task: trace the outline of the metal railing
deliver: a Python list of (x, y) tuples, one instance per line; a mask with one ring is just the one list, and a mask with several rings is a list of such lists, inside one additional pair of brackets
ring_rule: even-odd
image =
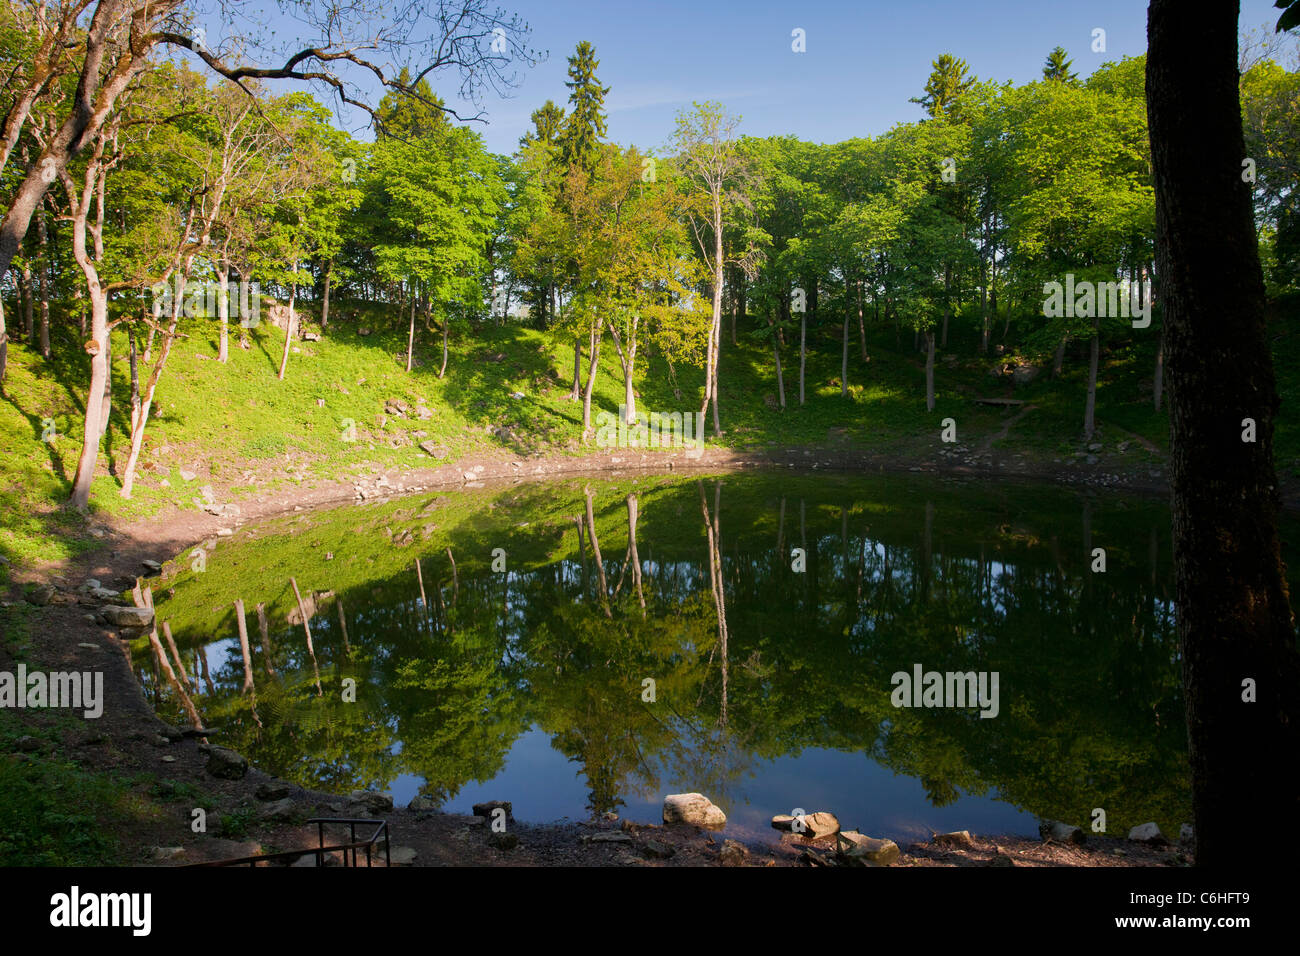
[[(372, 867), (372, 849), (382, 837), (383, 842), (385, 867), (391, 867), (391, 845), (387, 821), (355, 818), (312, 818), (304, 822), (318, 826), (318, 845), (316, 849), (284, 851), (194, 864), (189, 865), (199, 867), (256, 866), (260, 863), (269, 864), (281, 861), (294, 861), (305, 856), (315, 855), (317, 867), (324, 866), (325, 853), (342, 852), (343, 866), (358, 867), (358, 850), (365, 850), (365, 867)], [(324, 830), (326, 825), (348, 825), (350, 842), (325, 845)], [(357, 840), (356, 827), (374, 825), (377, 829), (367, 838)]]

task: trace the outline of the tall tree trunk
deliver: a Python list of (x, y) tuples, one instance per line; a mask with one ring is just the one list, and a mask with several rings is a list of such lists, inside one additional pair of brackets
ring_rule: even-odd
[(581, 399), (581, 363), (582, 351), (580, 339), (575, 339), (574, 344), (574, 360), (573, 383), (570, 393), (565, 397), (569, 400), (574, 401)]
[(24, 335), (33, 348), (38, 347), (34, 317), (34, 282), (29, 262), (24, 258), (19, 275), (18, 284), (22, 301), (23, 325)]
[[(289, 313), (286, 330), (286, 337), (282, 356), (282, 360), (278, 375), (278, 380), (284, 380), (292, 342), (296, 329), (296, 315), (295, 311), (296, 291), (296, 279), (291, 285), (291, 293), (289, 307)], [(295, 277), (298, 264), (295, 259), (293, 266)]]
[(1154, 407), (1157, 412), (1161, 410), (1164, 372), (1164, 333), (1162, 329), (1157, 342), (1157, 347), (1153, 386), (1153, 397)]
[(448, 363), (449, 353), (449, 336), (450, 314), (444, 313), (442, 325), (442, 356), (440, 368), (438, 374), (440, 380), (444, 378)]
[(591, 428), (591, 408), (595, 382), (598, 370), (600, 343), (600, 336), (598, 331), (592, 330), (589, 341), (589, 369), (586, 383), (583, 393), (583, 427), (582, 440), (585, 445), (590, 438)]
[[(1265, 296), (1249, 187), (1240, 177), (1243, 142), (1238, 82), (1238, 3), (1199, 6), (1194, 15), (1178, 0), (1152, 0), (1149, 8), (1146, 89), (1156, 207), (1156, 245), (1168, 363), (1176, 592), (1192, 777), (1197, 865), (1250, 872), (1276, 854), (1267, 841), (1241, 840), (1242, 821), (1292, 820), (1300, 806), (1292, 756), (1300, 752), (1300, 659), (1277, 529), (1279, 504), (1272, 448), (1278, 399), (1265, 318)], [(1243, 417), (1256, 421), (1254, 442), (1243, 441)]]
[(93, 399), (102, 394), (108, 373), (106, 340), (108, 336), (107, 298), (95, 279), (90, 289), (91, 309), (91, 339), (88, 345), (93, 350), (91, 356), (91, 375), (87, 397), (82, 446), (74, 479), (71, 502), (76, 509), (84, 510), (88, 504), (91, 483), (97, 462), (101, 435), (100, 418), (102, 411), (102, 403)]
[(800, 312), (800, 354), (799, 377), (799, 403), (801, 406), (805, 404), (805, 382), (806, 360), (806, 312)]
[(846, 310), (843, 322), (842, 339), (842, 361), (841, 384), (841, 397), (848, 397), (847, 373), (848, 367), (849, 339), (849, 330), (850, 316), (848, 311)]
[(1068, 335), (1063, 335), (1060, 340), (1055, 351), (1051, 375), (1054, 379), (1059, 377), (1062, 371), (1065, 352), (1069, 339)]
[(1091, 439), (1095, 431), (1095, 410), (1096, 390), (1099, 361), (1099, 318), (1093, 318), (1093, 332), (1090, 342), (1090, 360), (1085, 412), (1084, 431), (1085, 439)]
[(229, 297), (227, 285), (229, 277), (229, 265), (223, 262), (218, 265), (216, 272), (218, 284), (217, 295), (217, 306), (219, 322), (219, 348), (218, 361), (223, 364), (228, 363), (229, 353)]
[(860, 279), (857, 284), (858, 316), (858, 320), (860, 340), (861, 359), (864, 364), (868, 361), (868, 356), (866, 344), (866, 339), (862, 290), (862, 283)]
[(413, 345), (415, 333), (416, 307), (416, 297), (412, 289), (408, 338), (408, 345), (406, 357), (406, 370), (408, 373), (412, 370), (413, 350)]
[[(773, 346), (778, 389), (779, 403), (783, 411), (786, 407), (786, 399), (783, 376), (782, 366), (780, 356), (780, 344), (777, 336), (773, 334)], [(769, 315), (769, 323), (773, 322)]]
[(925, 332), (927, 349), (926, 370), (926, 403), (927, 411), (933, 411), (935, 403), (934, 372), (935, 348), (935, 331), (931, 328)]
[(48, 359), (50, 355), (50, 313), (49, 308), (50, 286), (50, 257), (45, 214), (42, 208), (37, 215), (41, 259), (38, 274), (40, 297), (40, 321), (39, 346), (42, 357)]
[(327, 328), (329, 317), (330, 296), (332, 280), (332, 272), (334, 261), (331, 257), (327, 264), (324, 279), (323, 296), (321, 316), (321, 325), (322, 329)]

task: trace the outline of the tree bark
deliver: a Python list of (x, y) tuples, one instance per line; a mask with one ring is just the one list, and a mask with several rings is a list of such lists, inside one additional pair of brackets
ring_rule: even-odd
[(216, 272), (218, 284), (217, 297), (217, 303), (219, 323), (219, 348), (218, 361), (225, 365), (228, 361), (229, 296), (227, 286), (229, 275), (229, 266), (224, 262), (218, 265)]
[(1157, 349), (1153, 385), (1153, 397), (1154, 409), (1158, 412), (1161, 408), (1162, 402), (1164, 362), (1164, 334), (1162, 330), (1157, 342)]
[[(1273, 455), (1275, 419), (1279, 405), (1265, 320), (1265, 296), (1249, 187), (1241, 178), (1242, 136), (1237, 63), (1238, 4), (1229, 2), (1198, 7), (1194, 14), (1176, 0), (1153, 0), (1149, 6), (1146, 87), (1156, 207), (1156, 245), (1168, 363), (1176, 591), (1192, 779), (1197, 865), (1249, 872), (1276, 854), (1267, 841), (1241, 840), (1242, 821), (1292, 820), (1300, 806), (1300, 791), (1294, 786), (1292, 759), (1300, 750), (1300, 660), (1277, 529), (1278, 497)], [(1256, 420), (1255, 442), (1242, 441), (1243, 417)], [(1256, 702), (1244, 702), (1246, 680), (1256, 681)]]
[(805, 382), (806, 360), (806, 312), (800, 312), (800, 354), (799, 377), (799, 403), (801, 406), (805, 404)]
[(323, 296), (321, 318), (321, 325), (322, 329), (327, 328), (329, 317), (330, 296), (332, 279), (332, 271), (334, 260), (330, 259), (327, 264), (324, 279)]
[(935, 333), (932, 328), (926, 330), (927, 357), (926, 362), (926, 403), (927, 411), (933, 411), (935, 403), (934, 372), (935, 348)]
[(1095, 410), (1096, 390), (1099, 361), (1099, 319), (1093, 318), (1093, 332), (1090, 343), (1090, 361), (1085, 412), (1084, 431), (1085, 439), (1091, 439), (1095, 431)]
[[(40, 249), (40, 264), (37, 275), (40, 295), (40, 317), (39, 346), (42, 357), (48, 359), (50, 355), (50, 314), (49, 307), (50, 285), (50, 257), (44, 209), (37, 214)], [(100, 257), (96, 255), (96, 262), (100, 261)]]
[(578, 401), (581, 397), (581, 363), (582, 351), (580, 339), (575, 339), (574, 346), (574, 362), (573, 383), (571, 391), (566, 398), (572, 401)]
[(1057, 346), (1054, 357), (1052, 369), (1052, 378), (1058, 378), (1062, 371), (1065, 352), (1069, 338), (1063, 335)]
[(849, 337), (849, 329), (850, 317), (848, 311), (846, 310), (843, 322), (842, 337), (842, 360), (841, 383), (841, 397), (848, 397), (847, 373), (848, 367)]
[[(291, 293), (289, 307), (289, 314), (286, 327), (286, 336), (281, 363), (278, 374), (278, 378), (281, 382), (285, 378), (292, 340), (296, 330), (296, 315), (295, 311), (296, 291), (296, 280), (291, 285)], [(293, 269), (296, 276), (298, 263), (295, 259)]]
[(413, 344), (415, 332), (416, 306), (416, 297), (412, 291), (411, 300), (410, 315), (408, 335), (408, 345), (406, 359), (406, 370), (408, 373), (412, 370), (413, 348)]

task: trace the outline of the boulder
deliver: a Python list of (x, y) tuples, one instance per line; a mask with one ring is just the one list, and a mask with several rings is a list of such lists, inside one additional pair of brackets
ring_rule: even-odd
[(1184, 823), (1180, 825), (1179, 841), (1182, 843), (1194, 843), (1194, 829), (1192, 824)]
[(664, 823), (686, 823), (711, 828), (724, 826), (726, 822), (726, 814), (701, 793), (686, 793), (669, 795), (665, 797), (662, 814)]
[(614, 830), (610, 831), (601, 831), (584, 836), (583, 841), (587, 843), (612, 844), (620, 843), (625, 844), (631, 843), (633, 839), (630, 833), (619, 830)]
[(265, 805), (259, 812), (259, 819), (265, 822), (291, 822), (299, 815), (298, 807), (293, 799), (287, 797)]
[(36, 606), (46, 606), (50, 604), (54, 597), (56, 590), (53, 586), (47, 585), (40, 585), (32, 590), (27, 596), (28, 602)]
[(1039, 826), (1040, 839), (1046, 842), (1052, 841), (1062, 843), (1081, 845), (1085, 842), (1086, 837), (1082, 830), (1078, 827), (1055, 821), (1043, 821)]
[(429, 798), (421, 795), (417, 795), (407, 804), (407, 809), (414, 811), (433, 811), (438, 808), (438, 804)]
[(901, 851), (893, 840), (872, 838), (855, 831), (841, 831), (838, 836), (837, 845), (837, 855), (844, 864), (860, 866), (888, 866), (898, 860)]
[(489, 836), (487, 841), (490, 846), (502, 851), (507, 851), (513, 849), (518, 846), (518, 835), (508, 832), (492, 832)]
[(840, 825), (836, 815), (826, 811), (818, 811), (810, 814), (806, 814), (792, 822), (792, 831), (814, 838), (818, 838), (832, 835), (840, 831)]
[(1016, 367), (1012, 373), (1012, 383), (1017, 386), (1028, 384), (1036, 379), (1041, 372), (1040, 368), (1034, 365), (1021, 365)]
[(141, 608), (109, 605), (102, 608), (101, 612), (111, 625), (119, 627), (147, 627), (154, 622), (154, 612), (152, 608)]
[(953, 847), (963, 847), (967, 848), (971, 847), (973, 843), (969, 831), (964, 830), (933, 835), (932, 842), (938, 845)]
[(290, 796), (292, 789), (291, 785), (282, 781), (270, 781), (259, 784), (255, 791), (256, 799), (264, 801), (282, 801)]
[(724, 866), (741, 866), (748, 860), (749, 850), (744, 844), (734, 840), (725, 839), (720, 853), (721, 861)]
[(369, 813), (379, 814), (393, 811), (393, 801), (390, 795), (372, 791), (358, 791), (351, 792), (350, 797), (353, 804), (360, 807)]
[(1145, 843), (1151, 845), (1167, 845), (1169, 841), (1160, 830), (1158, 824), (1150, 822), (1132, 828), (1127, 836), (1130, 841)]
[(771, 821), (771, 826), (775, 829), (786, 832), (792, 832), (794, 819), (793, 815), (784, 814), (774, 815)]
[(248, 761), (241, 755), (231, 750), (217, 746), (211, 746), (209, 752), (209, 756), (206, 765), (206, 771), (214, 777), (233, 780), (241, 779), (246, 775), (248, 768)]
[(495, 810), (504, 808), (506, 820), (513, 822), (512, 803), (509, 801), (492, 800), (475, 804), (472, 807), (472, 812), (474, 816), (487, 818), (491, 819)]

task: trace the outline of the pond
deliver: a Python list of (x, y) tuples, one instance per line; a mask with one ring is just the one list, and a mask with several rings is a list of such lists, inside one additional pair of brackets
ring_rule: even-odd
[[(797, 810), (833, 810), (844, 827), (898, 840), (925, 839), (933, 831), (1034, 834), (1041, 817), (1087, 826), (1100, 807), (1111, 835), (1154, 819), (1168, 833), (1190, 818), (1189, 781), (1174, 609), (1168, 506), (1161, 500), (974, 479), (750, 472), (707, 477), (636, 476), (500, 486), (386, 500), (269, 520), (179, 556), (154, 583), (156, 607), (176, 641), (194, 707), (219, 739), (271, 774), (326, 792), (383, 789), (400, 804), (421, 793), (453, 813), (486, 799), (512, 800), (516, 818), (535, 823), (611, 812), (639, 822), (658, 822), (664, 794), (699, 790), (725, 810), (728, 835), (775, 841), (770, 818)], [(134, 645), (136, 672), (161, 714), (188, 723), (146, 640)], [(233, 607), (238, 598), (246, 607), (250, 666), (245, 666)]]

